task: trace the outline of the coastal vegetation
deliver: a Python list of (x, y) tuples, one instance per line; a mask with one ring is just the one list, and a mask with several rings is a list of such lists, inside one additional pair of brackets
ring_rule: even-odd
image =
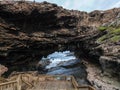
[(104, 27), (102, 26), (98, 28), (102, 33), (103, 31), (107, 33), (106, 34), (102, 36), (99, 38), (98, 38), (97, 42), (100, 43), (109, 42), (114, 43), (120, 41), (120, 27)]

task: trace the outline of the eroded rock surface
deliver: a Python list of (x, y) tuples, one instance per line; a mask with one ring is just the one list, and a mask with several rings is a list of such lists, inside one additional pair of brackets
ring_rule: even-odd
[[(32, 60), (37, 60), (44, 55), (46, 55), (55, 51), (61, 48), (65, 45), (69, 45), (68, 46), (72, 44), (79, 48), (79, 49), (83, 51), (85, 57), (90, 58), (91, 62), (94, 62), (99, 64), (101, 68), (102, 72), (100, 73), (108, 73), (113, 76), (120, 78), (120, 73), (119, 69), (120, 67), (120, 40), (118, 40), (114, 42), (112, 42), (108, 39), (101, 43), (98, 42), (98, 39), (104, 35), (108, 34), (109, 33), (106, 29), (106, 31), (102, 31), (98, 30), (98, 27), (102, 25), (103, 26), (108, 26), (106, 27), (113, 26), (119, 28), (120, 26), (120, 8), (115, 8), (110, 10), (104, 11), (97, 11), (97, 10), (90, 13), (72, 10), (67, 10), (55, 4), (51, 4), (47, 2), (38, 3), (24, 2), (26, 3), (20, 2), (15, 2), (11, 3), (0, 3), (0, 63), (3, 63), (7, 65), (15, 65), (20, 64), (27, 63)], [(119, 39), (119, 33), (116, 35), (118, 35), (117, 39)], [(46, 50), (50, 50), (48, 52), (44, 51)]]
[(8, 68), (3, 65), (0, 64), (0, 78), (2, 75), (3, 74), (8, 71)]

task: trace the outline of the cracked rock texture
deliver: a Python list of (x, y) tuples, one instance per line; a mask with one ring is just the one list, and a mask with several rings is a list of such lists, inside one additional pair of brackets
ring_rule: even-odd
[[(108, 34), (108, 31), (101, 31), (97, 29), (101, 26), (105, 26), (106, 27), (113, 26), (119, 28), (120, 26), (120, 8), (115, 8), (110, 10), (102, 11), (98, 11), (98, 10), (88, 13), (75, 10), (68, 10), (56, 5), (57, 4), (52, 4), (47, 2), (37, 3), (28, 2), (24, 2), (2, 3), (0, 1), (0, 63), (12, 65), (28, 62), (34, 58), (40, 56), (48, 54), (54, 51), (46, 52), (44, 51), (52, 48), (54, 49), (62, 47), (62, 45), (67, 45), (74, 44), (79, 47), (88, 58), (92, 58), (90, 62), (100, 63), (99, 64), (101, 68), (101, 73), (109, 74), (116, 77), (120, 78), (120, 69), (119, 71), (120, 65), (120, 40), (117, 36), (118, 40), (114, 42), (110, 42), (110, 40), (105, 41), (101, 43), (97, 42), (98, 39), (104, 35)], [(119, 32), (117, 35), (119, 36)]]

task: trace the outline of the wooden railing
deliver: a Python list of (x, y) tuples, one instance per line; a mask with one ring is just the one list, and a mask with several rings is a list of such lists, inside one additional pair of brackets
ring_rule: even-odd
[(17, 80), (15, 80), (3, 83), (0, 83), (0, 90), (21, 90), (21, 76), (22, 75), (18, 76)]
[[(39, 77), (43, 76), (47, 78), (60, 77), (64, 78), (64, 80), (69, 80), (71, 81), (75, 89), (73, 90), (95, 90), (92, 86), (88, 85), (80, 85), (82, 86), (78, 85), (78, 84), (74, 77), (69, 75), (70, 76), (60, 75), (50, 75), (52, 76), (48, 75), (39, 75), (41, 76), (37, 76)], [(70, 79), (68, 79), (68, 78), (69, 78)]]
[[(78, 85), (78, 84), (74, 77), (72, 76), (57, 75), (50, 75), (52, 76), (48, 75), (44, 75), (34, 76), (28, 74), (28, 75), (21, 74), (19, 75), (18, 76), (16, 80), (8, 81), (10, 82), (1, 83), (0, 86), (0, 90), (21, 90), (22, 83), (26, 83), (24, 84), (28, 85), (28, 88), (32, 88), (34, 85), (36, 83), (40, 80), (38, 79), (44, 77), (46, 81), (48, 79), (51, 80), (65, 80), (70, 81), (75, 89), (73, 90), (95, 90), (92, 86), (86, 85), (87, 86), (80, 85), (82, 86)], [(34, 78), (35, 80), (34, 84), (30, 82), (29, 81), (30, 79)], [(26, 76), (27, 78), (28, 81), (27, 82), (25, 79)]]
[(83, 90), (81, 89), (86, 90), (96, 90), (92, 87), (87, 85), (88, 86), (80, 86), (79, 85), (78, 90)]
[(76, 90), (83, 90), (81, 89), (86, 90), (95, 90), (92, 86), (86, 85), (80, 85), (82, 86), (78, 85), (78, 84), (74, 77), (72, 75), (71, 78), (72, 83), (74, 86)]
[(17, 86), (17, 81), (10, 81), (12, 82), (8, 82), (0, 84), (0, 90), (2, 90), (10, 88), (12, 90), (16, 90)]
[(71, 77), (71, 81), (76, 90), (78, 90), (78, 86), (79, 86), (74, 77), (72, 75)]

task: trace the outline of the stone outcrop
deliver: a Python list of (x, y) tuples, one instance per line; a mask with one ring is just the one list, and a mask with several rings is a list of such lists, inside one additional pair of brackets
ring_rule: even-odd
[(100, 44), (99, 45), (98, 47), (102, 49), (103, 51), (103, 55), (100, 56), (99, 61), (101, 65), (104, 72), (110, 73), (114, 76), (116, 76), (120, 77), (120, 69), (119, 71), (120, 65), (120, 20), (119, 13), (118, 16), (115, 18), (116, 19), (108, 23), (104, 24), (103, 25), (107, 27), (106, 31), (108, 32), (103, 36), (102, 35), (102, 39), (105, 35), (105, 38), (108, 34), (110, 36), (107, 40), (107, 38), (100, 42), (102, 43), (97, 42)]
[(116, 8), (109, 10), (103, 11), (99, 11), (97, 10), (89, 13), (85, 12), (78, 11), (72, 10), (67, 10), (55, 4), (51, 4), (47, 2), (38, 3), (26, 2), (14, 2), (12, 3), (0, 3), (0, 62), (9, 66), (12, 65), (27, 63), (31, 61), (39, 60), (41, 57), (61, 48), (65, 45), (74, 45), (82, 51), (85, 57), (90, 58), (91, 58), (91, 62), (99, 63), (102, 69), (102, 72), (106, 73), (110, 73), (119, 77), (120, 77), (120, 70), (119, 72), (120, 64), (120, 40), (116, 42), (113, 43), (108, 40), (106, 44), (106, 42), (102, 43), (98, 43), (97, 40), (104, 35), (108, 33), (107, 31), (102, 31), (98, 30), (98, 27), (102, 25), (103, 26), (110, 26), (119, 27), (120, 25), (120, 8)]
[(8, 68), (3, 65), (0, 64), (0, 78), (2, 75), (3, 74), (8, 71)]
[[(72, 37), (76, 37), (77, 32), (72, 29), (76, 27), (77, 20), (76, 22), (77, 18), (69, 13), (71, 12), (60, 7), (56, 6), (58, 5), (47, 3), (48, 2), (38, 3), (34, 5), (31, 3), (24, 3), (16, 2), (12, 4), (0, 4), (0, 38), (1, 42), (0, 49), (0, 55), (4, 60), (2, 60), (3, 62), (5, 59), (9, 59), (6, 61), (17, 61), (21, 59), (25, 59), (25, 57), (34, 56), (34, 54), (32, 56), (31, 54), (32, 51), (37, 49), (44, 50), (47, 48), (49, 49), (49, 48), (58, 46), (58, 43), (67, 43), (71, 38)], [(15, 54), (15, 53), (19, 53), (20, 57)], [(27, 55), (22, 55), (23, 53), (27, 53)], [(69, 37), (69, 40), (66, 38)], [(13, 54), (14, 52), (14, 56)]]

